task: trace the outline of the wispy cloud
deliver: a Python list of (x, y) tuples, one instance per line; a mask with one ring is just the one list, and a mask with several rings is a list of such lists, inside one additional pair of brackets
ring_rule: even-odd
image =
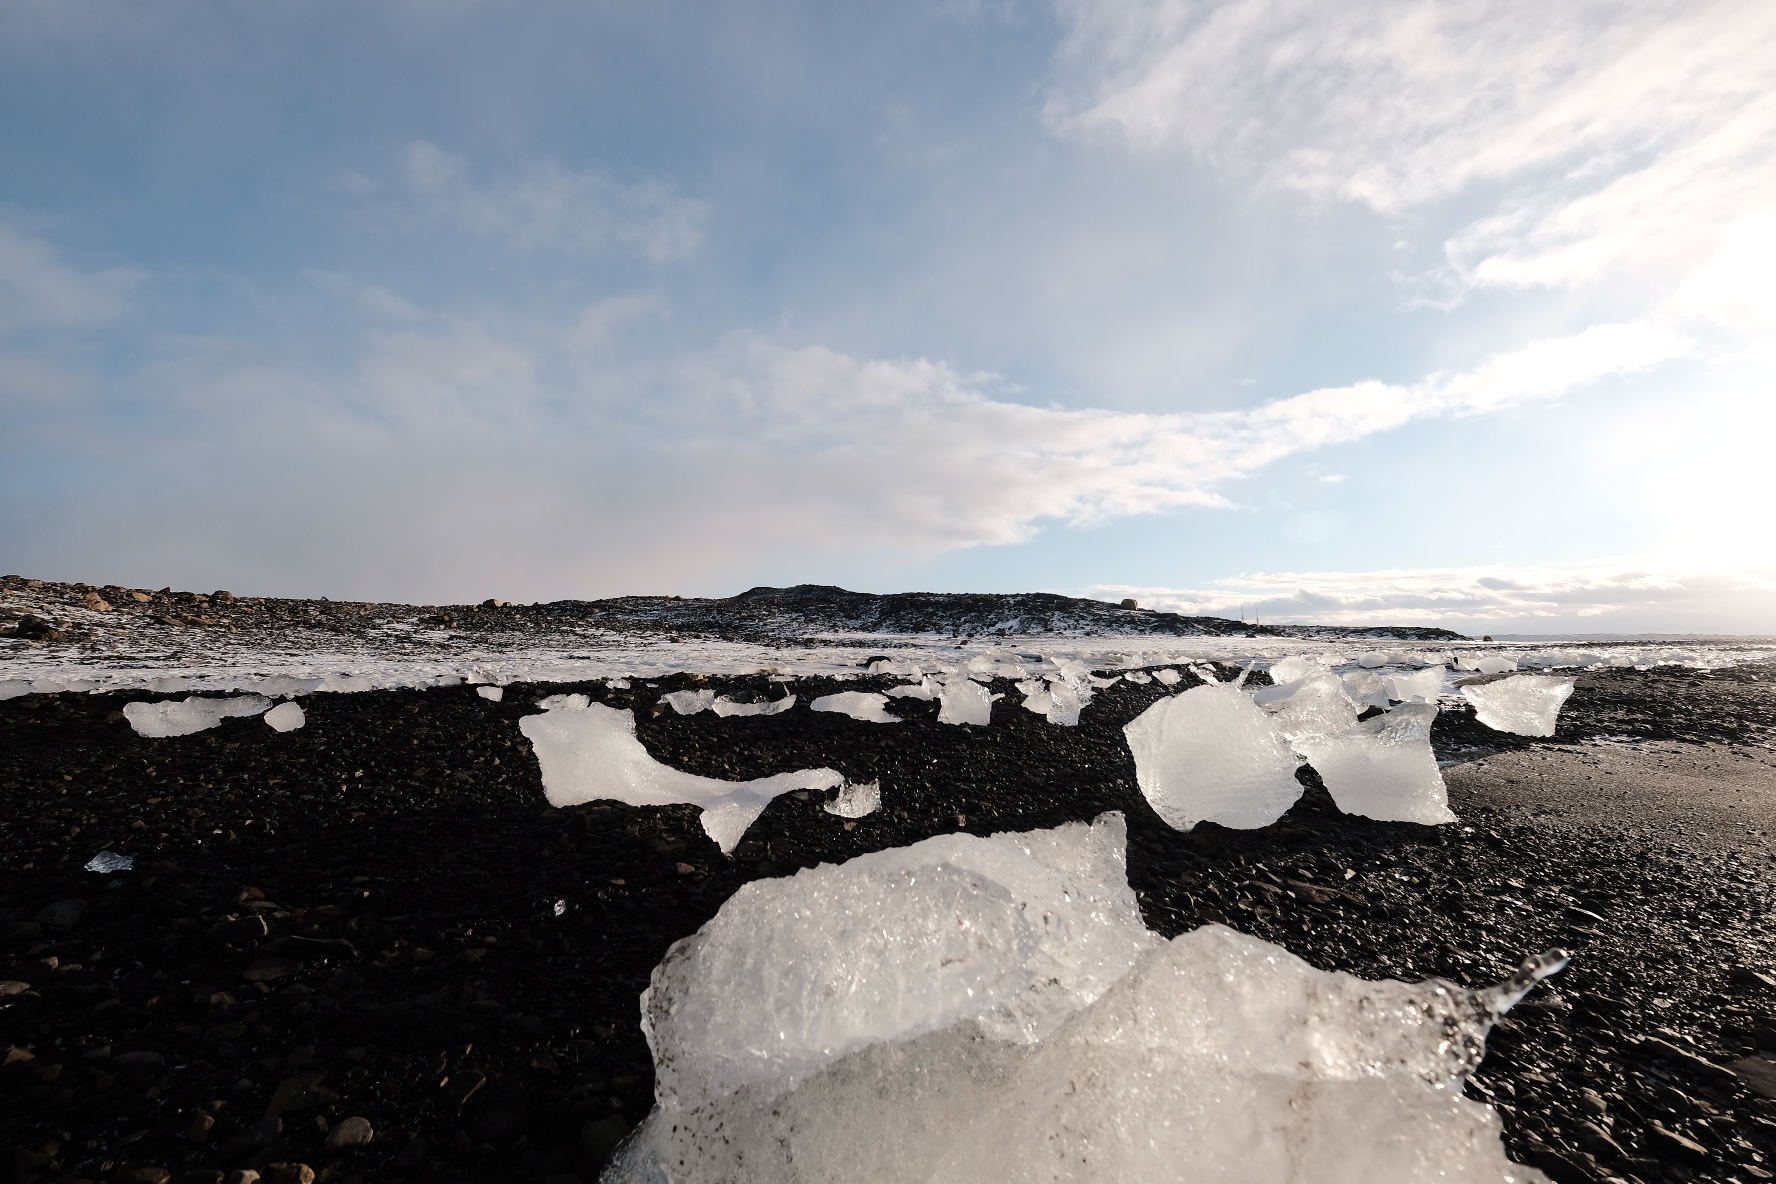
[(127, 294), (142, 279), (139, 273), (127, 268), (113, 268), (87, 274), (65, 263), (53, 248), (40, 239), (0, 223), (0, 334), (33, 328), (88, 325), (110, 319), (122, 312)]
[(1675, 566), (1642, 558), (1536, 565), (1504, 564), (1363, 572), (1295, 572), (1255, 573), (1219, 580), (1206, 590), (1100, 584), (1084, 594), (1109, 599), (1135, 597), (1146, 607), (1195, 615), (1239, 616), (1271, 623), (1312, 623), (1358, 625), (1434, 625), (1469, 632), (1769, 632), (1776, 629), (1776, 568), (1706, 569)]
[(1524, 0), (1401, 0), (1341, 5), (1302, 0), (1123, 0), (1107, 4), (1066, 0), (1070, 31), (1048, 116), (1071, 133), (1113, 132), (1144, 151), (1181, 149), (1266, 185), (1362, 203), (1389, 215), (1464, 193), (1485, 195), (1492, 208), (1448, 239), (1449, 263), (1468, 283), (1512, 287), (1586, 283), (1624, 267), (1683, 273), (1695, 257), (1713, 254), (1722, 230), (1763, 211), (1776, 180), (1776, 8), (1740, 0), (1669, 3), (1590, 2), (1551, 6)]
[[(636, 251), (657, 262), (686, 258), (699, 250), (711, 210), (710, 203), (678, 193), (671, 185), (652, 177), (627, 183), (600, 172), (567, 170), (553, 160), (539, 160), (517, 173), (477, 181), (466, 159), (424, 140), (408, 145), (401, 157), (396, 199), (372, 207), (373, 220), (407, 227), (443, 225), (504, 241), (518, 251), (594, 252), (616, 248)], [(358, 177), (358, 189), (381, 187)]]

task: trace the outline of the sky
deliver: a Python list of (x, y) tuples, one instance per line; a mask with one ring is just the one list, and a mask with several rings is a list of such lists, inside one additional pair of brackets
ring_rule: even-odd
[(1772, 449), (1776, 441), (1776, 7), (1757, 0), (1532, 4), (1518, 0), (1045, 0), (597, 2), (593, 0), (19, 0), (0, 9), (0, 568), (45, 579), (422, 603), (673, 593), (701, 597), (806, 581), (874, 591), (1056, 591), (1264, 621), (1442, 625), (1467, 633), (1776, 632)]

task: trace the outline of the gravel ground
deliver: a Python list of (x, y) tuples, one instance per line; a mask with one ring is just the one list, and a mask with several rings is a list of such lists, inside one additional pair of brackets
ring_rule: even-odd
[[(1120, 728), (1164, 689), (1116, 683), (1068, 729), (1001, 702), (991, 728), (936, 724), (936, 704), (897, 700), (908, 722), (887, 727), (799, 709), (774, 717), (654, 714), (661, 693), (693, 686), (767, 694), (765, 679), (664, 679), (657, 687), (513, 686), (494, 704), (470, 688), (309, 696), (307, 727), (283, 735), (248, 717), (187, 738), (136, 737), (119, 712), (135, 695), (33, 695), (0, 703), (0, 981), (0, 1048), (0, 1180), (213, 1181), (245, 1167), (272, 1181), (592, 1181), (614, 1141), (648, 1111), (652, 1080), (635, 999), (667, 945), (701, 925), (742, 882), (948, 832), (1034, 829), (1121, 809), (1130, 819), (1130, 874), (1151, 926), (1166, 936), (1215, 920), (1280, 943), (1316, 965), (1366, 976), (1490, 983), (1550, 945), (1573, 950), (1573, 964), (1502, 1023), (1470, 1091), (1499, 1105), (1510, 1153), (1561, 1181), (1766, 1180), (1775, 1168), (1776, 1024), (1776, 955), (1769, 828), (1776, 701), (1766, 676), (1749, 667), (1706, 675), (1668, 668), (1584, 674), (1552, 741), (1499, 736), (1451, 709), (1433, 733), (1462, 823), (1436, 829), (1339, 815), (1309, 769), (1301, 802), (1278, 824), (1257, 832), (1168, 830), (1140, 798)], [(535, 761), (516, 725), (537, 698), (569, 689), (636, 710), (646, 747), (675, 767), (734, 780), (818, 765), (883, 784), (884, 810), (851, 823), (824, 812), (818, 794), (777, 799), (730, 859), (703, 836), (693, 808), (546, 807)], [(102, 876), (81, 869), (101, 849), (132, 855), (134, 871)], [(793, 689), (803, 697), (876, 684), (803, 679)]]

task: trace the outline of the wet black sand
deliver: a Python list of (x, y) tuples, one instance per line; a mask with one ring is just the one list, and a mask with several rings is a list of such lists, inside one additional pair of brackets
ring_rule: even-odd
[[(1562, 1180), (1756, 1180), (1776, 1171), (1775, 1074), (1758, 1070), (1758, 1049), (1776, 1050), (1776, 947), (1770, 805), (1776, 796), (1776, 707), (1767, 673), (1750, 668), (1707, 675), (1673, 669), (1584, 675), (1552, 742), (1498, 736), (1455, 710), (1436, 726), (1460, 824), (1436, 829), (1340, 816), (1308, 772), (1304, 799), (1279, 824), (1258, 832), (1169, 831), (1141, 800), (1119, 728), (1163, 690), (1120, 683), (1100, 695), (1073, 730), (1000, 703), (990, 729), (937, 725), (934, 704), (898, 700), (910, 722), (886, 727), (803, 710), (755, 719), (651, 713), (661, 692), (695, 684), (765, 693), (764, 680), (666, 680), (658, 688), (510, 687), (497, 705), (467, 689), (309, 696), (305, 729), (282, 735), (249, 718), (176, 740), (137, 738), (117, 713), (127, 696), (32, 696), (0, 704), (0, 979), (27, 985), (0, 1001), (0, 1165), (0, 1180), (198, 1180), (249, 1167), (272, 1179), (591, 1181), (612, 1139), (647, 1112), (652, 1078), (635, 999), (665, 948), (706, 920), (741, 882), (945, 832), (1031, 829), (1119, 808), (1130, 818), (1130, 873), (1152, 927), (1167, 935), (1216, 919), (1282, 944), (1317, 965), (1365, 975), (1492, 982), (1528, 953), (1563, 945), (1575, 961), (1496, 1032), (1472, 1091), (1499, 1104), (1511, 1153)], [(692, 808), (548, 807), (517, 721), (540, 696), (570, 688), (639, 710), (643, 741), (663, 761), (734, 780), (817, 765), (883, 784), (884, 811), (847, 826), (812, 798), (779, 798), (730, 860), (703, 836)], [(134, 856), (135, 871), (106, 877), (80, 870), (102, 848)], [(372, 1142), (328, 1149), (351, 1116), (369, 1120)], [(57, 929), (45, 907), (76, 898), (88, 905), (71, 927)], [(805, 699), (841, 685), (811, 678), (793, 687)]]

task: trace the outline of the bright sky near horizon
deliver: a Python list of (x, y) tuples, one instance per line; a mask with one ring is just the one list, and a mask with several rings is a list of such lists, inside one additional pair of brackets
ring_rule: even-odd
[(20, 0), (0, 12), (0, 566), (44, 578), (431, 603), (655, 592), (723, 596), (755, 584), (830, 583), (871, 591), (1058, 591), (1269, 620), (1442, 624), (1467, 632), (1776, 632), (1776, 555), (1770, 453), (1776, 437), (1776, 7), (1758, 0), (1386, 0), (1354, 5), (1292, 0), (981, 0), (680, 2)]

